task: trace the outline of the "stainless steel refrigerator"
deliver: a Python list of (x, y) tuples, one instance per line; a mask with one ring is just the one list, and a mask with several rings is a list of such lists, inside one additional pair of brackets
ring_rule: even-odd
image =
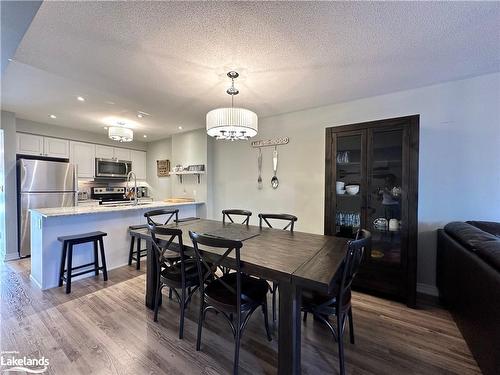
[(29, 209), (36, 208), (45, 208), (75, 206), (77, 194), (77, 177), (75, 167), (72, 163), (64, 162), (48, 161), (42, 160), (18, 159), (18, 204), (19, 226), (19, 256), (24, 257), (30, 255), (30, 218)]

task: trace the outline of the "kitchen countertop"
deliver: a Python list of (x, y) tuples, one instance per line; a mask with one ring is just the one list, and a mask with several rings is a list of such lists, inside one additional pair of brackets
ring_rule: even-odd
[(30, 212), (37, 213), (44, 217), (55, 217), (79, 215), (87, 215), (134, 210), (162, 208), (192, 205), (201, 205), (205, 203), (203, 202), (169, 203), (161, 201), (155, 201), (151, 202), (146, 202), (135, 205), (124, 205), (112, 207), (99, 205), (97, 206), (86, 206), (64, 207), (30, 209)]

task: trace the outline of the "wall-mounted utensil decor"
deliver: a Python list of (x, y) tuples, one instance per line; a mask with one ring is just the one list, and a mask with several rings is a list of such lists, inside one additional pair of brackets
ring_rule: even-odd
[(279, 185), (279, 181), (276, 175), (277, 171), (278, 159), (278, 153), (276, 145), (275, 148), (273, 152), (273, 176), (271, 180), (271, 185), (273, 189), (277, 189)]
[(266, 140), (264, 140), (252, 141), (251, 145), (255, 148), (260, 147), (274, 146), (283, 145), (289, 143), (289, 138), (287, 137), (279, 137), (281, 138), (277, 138)]
[(262, 178), (261, 173), (262, 175), (262, 151), (260, 147), (259, 146), (258, 164), (258, 180), (257, 178), (258, 185), (258, 189), (262, 189), (263, 187)]
[(160, 177), (168, 177), (170, 174), (170, 161), (168, 160), (157, 160), (157, 176)]

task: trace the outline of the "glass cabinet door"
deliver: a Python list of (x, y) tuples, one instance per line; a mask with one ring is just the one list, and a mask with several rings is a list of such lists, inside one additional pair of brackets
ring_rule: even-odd
[(366, 228), (372, 233), (372, 245), (368, 260), (371, 264), (377, 262), (395, 265), (401, 264), (402, 226), (406, 224), (401, 222), (403, 197), (405, 193), (403, 183), (404, 179), (403, 172), (403, 147), (404, 133), (403, 129), (373, 129), (368, 133), (367, 152), (368, 167), (367, 178), (367, 196), (368, 200)]
[(363, 145), (365, 132), (345, 132), (347, 133), (337, 133), (335, 143), (336, 172), (335, 190), (335, 235), (343, 237), (354, 238), (357, 231), (363, 224), (363, 194), (362, 187), (365, 173)]

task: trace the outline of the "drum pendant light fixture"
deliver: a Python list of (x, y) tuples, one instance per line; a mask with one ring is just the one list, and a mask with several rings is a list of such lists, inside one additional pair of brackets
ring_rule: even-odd
[(209, 111), (206, 116), (206, 124), (207, 134), (219, 140), (246, 140), (256, 135), (258, 130), (258, 117), (256, 113), (247, 109), (234, 107), (234, 96), (238, 94), (239, 90), (234, 85), (234, 80), (240, 75), (235, 71), (231, 71), (226, 74), (232, 81), (231, 87), (226, 91), (231, 97), (231, 108), (219, 108)]

